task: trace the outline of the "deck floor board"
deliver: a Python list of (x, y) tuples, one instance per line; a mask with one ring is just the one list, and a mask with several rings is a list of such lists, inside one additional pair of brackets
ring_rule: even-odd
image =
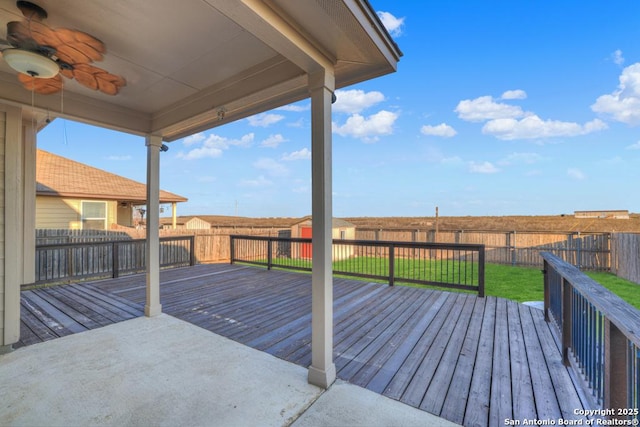
[[(576, 419), (574, 411), (587, 405), (562, 362), (554, 335), (539, 310), (495, 297), (478, 298), (474, 295), (398, 286), (393, 287), (340, 278), (334, 278), (334, 358), (339, 378), (467, 426), (503, 425), (506, 419)], [(161, 271), (161, 302), (164, 312), (213, 332), (306, 367), (311, 363), (311, 275), (235, 265), (213, 264)], [(27, 345), (143, 315), (145, 299), (145, 275), (134, 275), (115, 279), (22, 292), (21, 345)]]

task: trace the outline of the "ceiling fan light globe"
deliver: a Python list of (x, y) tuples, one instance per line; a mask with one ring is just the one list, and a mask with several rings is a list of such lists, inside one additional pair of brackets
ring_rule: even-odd
[(27, 50), (16, 48), (11, 49), (7, 49), (3, 51), (3, 57), (10, 67), (19, 72), (25, 74), (38, 78), (50, 78), (54, 77), (59, 73), (60, 69), (57, 63), (48, 57)]

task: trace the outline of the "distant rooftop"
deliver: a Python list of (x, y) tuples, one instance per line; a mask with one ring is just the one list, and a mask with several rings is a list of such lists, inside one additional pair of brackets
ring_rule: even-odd
[[(36, 169), (36, 193), (40, 196), (53, 196), (73, 198), (81, 198), (124, 201), (146, 203), (146, 185), (142, 183), (75, 161), (41, 150), (37, 150)], [(160, 203), (181, 202), (186, 202), (188, 198), (160, 189)]]

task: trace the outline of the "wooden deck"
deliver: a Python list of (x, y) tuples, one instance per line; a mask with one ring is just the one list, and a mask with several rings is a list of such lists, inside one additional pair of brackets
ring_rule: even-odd
[[(557, 344), (541, 311), (503, 299), (398, 286), (394, 287), (343, 279), (334, 279), (334, 356), (339, 378), (467, 426), (505, 425), (505, 420), (575, 420), (574, 411), (585, 407), (568, 371), (562, 364)], [(234, 265), (214, 264), (162, 271), (161, 300), (164, 312), (234, 340), (305, 367), (310, 364), (311, 282), (310, 275)], [(145, 277), (137, 274), (112, 280), (23, 292), (23, 332), (23, 345), (84, 330), (141, 315), (145, 297)]]

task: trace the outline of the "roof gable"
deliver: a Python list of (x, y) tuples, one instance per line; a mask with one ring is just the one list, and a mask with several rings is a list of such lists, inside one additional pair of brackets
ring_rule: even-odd
[[(36, 166), (36, 194), (42, 196), (52, 196), (127, 201), (146, 203), (146, 185), (142, 183), (72, 160), (38, 149), (37, 153)], [(166, 191), (160, 190), (160, 203), (177, 202), (186, 202), (188, 198)]]

